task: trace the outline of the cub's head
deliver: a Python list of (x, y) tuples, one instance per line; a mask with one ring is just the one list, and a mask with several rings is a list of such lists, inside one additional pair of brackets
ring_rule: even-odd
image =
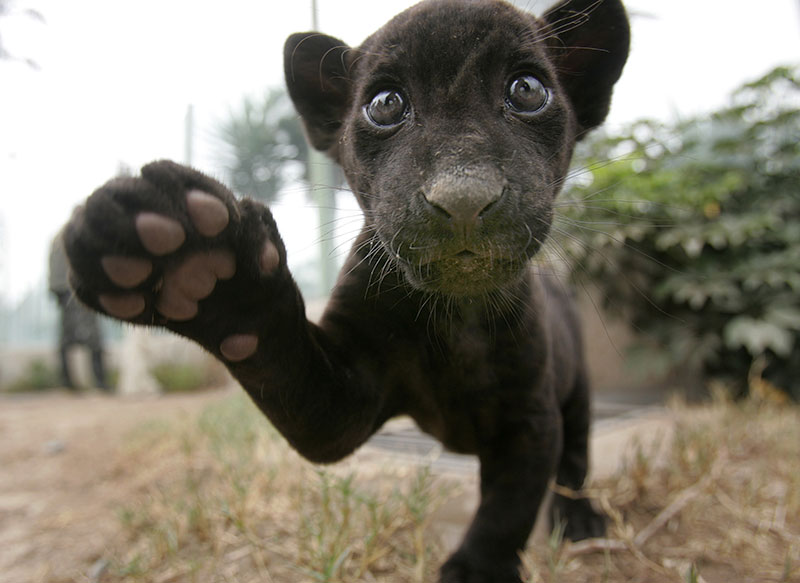
[(349, 183), (366, 214), (367, 227), (410, 284), (421, 290), (459, 296), (481, 295), (507, 286), (520, 278), (547, 235), (552, 220), (553, 202), (566, 174), (575, 141), (603, 121), (608, 111), (613, 85), (619, 77), (628, 54), (629, 32), (625, 11), (618, 0), (567, 0), (538, 19), (501, 0), (426, 0), (393, 18), (359, 47), (352, 49), (337, 39), (315, 33), (292, 34), (285, 45), (285, 74), (289, 91), (313, 146), (326, 152), (341, 164)]

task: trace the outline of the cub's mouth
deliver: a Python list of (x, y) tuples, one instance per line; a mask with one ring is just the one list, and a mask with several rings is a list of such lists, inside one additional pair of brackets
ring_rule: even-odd
[(505, 288), (522, 278), (528, 262), (527, 257), (513, 258), (479, 254), (469, 250), (463, 250), (453, 255), (415, 262), (399, 257), (399, 264), (408, 283), (413, 287), (421, 291), (459, 297), (480, 296)]

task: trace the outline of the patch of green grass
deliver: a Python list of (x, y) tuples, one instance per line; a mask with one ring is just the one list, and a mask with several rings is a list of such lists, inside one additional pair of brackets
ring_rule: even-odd
[(167, 393), (187, 392), (209, 387), (212, 383), (209, 378), (208, 371), (203, 367), (195, 364), (175, 363), (163, 363), (153, 367), (150, 372), (163, 390)]
[(22, 374), (16, 380), (4, 387), (3, 391), (10, 392), (24, 392), (48, 389), (61, 386), (63, 384), (58, 371), (47, 363), (44, 359), (37, 358), (31, 360)]

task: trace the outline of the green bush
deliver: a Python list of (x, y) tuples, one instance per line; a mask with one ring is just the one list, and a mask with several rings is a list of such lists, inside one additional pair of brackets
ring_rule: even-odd
[(769, 381), (800, 398), (800, 271), (800, 79), (797, 68), (779, 68), (734, 92), (729, 106), (709, 116), (695, 117), (668, 126), (651, 120), (634, 123), (621, 136), (602, 136), (584, 145), (578, 157), (582, 168), (572, 176), (563, 200), (561, 244), (575, 266), (576, 278), (587, 278), (603, 292), (605, 308), (622, 313), (642, 335), (637, 351), (642, 363), (699, 371), (709, 378), (722, 378), (739, 394), (747, 390), (748, 374), (757, 369)]
[(199, 366), (195, 364), (185, 364), (165, 363), (154, 366), (150, 372), (164, 391), (168, 393), (185, 392), (195, 391), (213, 386), (213, 381), (209, 379), (209, 374), (205, 367)]

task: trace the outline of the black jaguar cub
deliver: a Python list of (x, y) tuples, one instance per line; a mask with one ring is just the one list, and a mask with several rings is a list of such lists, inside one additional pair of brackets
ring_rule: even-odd
[[(426, 0), (397, 16), (356, 49), (316, 32), (291, 35), (285, 46), (285, 80), (312, 144), (339, 162), (364, 212), (364, 223), (319, 325), (306, 321), (304, 303), (287, 268), (284, 246), (269, 209), (249, 199), (237, 200), (222, 184), (189, 168), (162, 160), (143, 167), (140, 177), (120, 177), (99, 188), (73, 216), (65, 233), (74, 289), (81, 300), (99, 311), (129, 322), (165, 327), (194, 340), (222, 360), (269, 419), (301, 454), (316, 462), (332, 462), (347, 456), (393, 416), (406, 414), (453, 451), (476, 454), (480, 459), (481, 503), (461, 545), (440, 570), (442, 583), (519, 582), (519, 552), (525, 545), (550, 479), (579, 491), (587, 472), (588, 394), (577, 321), (561, 286), (528, 265), (548, 234), (556, 196), (566, 174), (575, 141), (606, 118), (612, 90), (627, 58), (629, 37), (626, 13), (618, 0), (568, 0), (538, 19), (500, 0)], [(566, 535), (574, 539), (602, 535), (604, 524), (586, 500), (555, 496), (554, 509), (566, 523)]]

